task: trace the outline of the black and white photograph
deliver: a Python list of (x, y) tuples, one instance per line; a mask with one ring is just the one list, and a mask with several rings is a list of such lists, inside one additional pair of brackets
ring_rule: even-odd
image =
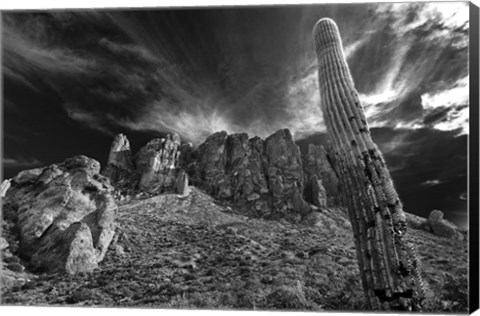
[(15, 9), (1, 11), (1, 223), (0, 306), (127, 308), (197, 310), (250, 311), (444, 313), (466, 314), (478, 309), (478, 209), (478, 134), (478, 104), (478, 6), (468, 2), (437, 2), (276, 4), (168, 7)]

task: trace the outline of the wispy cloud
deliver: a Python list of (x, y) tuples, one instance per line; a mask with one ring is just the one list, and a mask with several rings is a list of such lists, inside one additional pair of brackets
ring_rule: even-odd
[[(298, 139), (326, 130), (321, 111), (315, 56), (302, 46), (280, 63), (268, 63), (273, 53), (263, 39), (249, 39), (256, 44), (247, 49), (238, 41), (232, 41), (227, 31), (216, 28), (209, 34), (201, 34), (182, 27), (173, 19), (153, 23), (152, 16), (145, 14), (141, 20), (120, 12), (88, 12), (72, 14), (66, 12), (28, 16), (22, 20), (11, 15), (4, 19), (3, 65), (5, 76), (34, 90), (42, 90), (38, 82), (44, 82), (56, 93), (68, 118), (107, 134), (120, 128), (159, 132), (177, 132), (190, 141), (199, 142), (214, 131), (243, 132), (264, 137), (281, 128), (290, 128)], [(460, 106), (468, 89), (458, 77), (465, 78), (467, 65), (463, 57), (468, 38), (465, 33), (468, 5), (431, 3), (427, 4), (376, 4), (370, 19), (359, 24), (359, 30), (351, 29), (352, 25), (339, 19), (345, 34), (345, 53), (353, 70), (360, 74), (356, 80), (371, 127), (414, 128), (428, 127), (443, 130), (468, 129), (468, 110)], [(220, 61), (212, 58), (208, 45), (226, 55)], [(439, 107), (451, 107), (440, 120)], [(178, 29), (178, 36), (169, 36), (167, 32)], [(381, 56), (381, 61), (377, 66), (372, 56)], [(450, 54), (450, 49), (457, 49), (460, 54)], [(184, 39), (189, 37), (196, 41), (195, 45)], [(362, 65), (373, 69), (365, 73)], [(456, 56), (454, 61), (448, 60), (449, 55)], [(439, 105), (439, 100), (451, 100)], [(73, 42), (69, 32), (76, 35)], [(300, 27), (295, 35), (304, 31)], [(86, 32), (77, 32), (84, 27)]]
[(440, 180), (436, 179), (431, 179), (433, 180), (428, 180), (422, 183), (422, 185), (427, 186), (433, 186), (437, 185), (441, 183)]
[[(225, 114), (218, 110), (209, 106), (205, 108), (205, 104), (199, 103), (195, 105), (191, 104), (189, 107), (176, 107), (172, 104), (164, 100), (156, 100), (142, 109), (143, 113), (134, 120), (126, 119), (117, 122), (126, 128), (139, 131), (176, 132), (180, 134), (183, 138), (197, 144), (203, 141), (209, 135), (215, 132), (224, 130), (230, 133), (235, 131), (231, 123)], [(177, 108), (177, 110), (171, 110)]]
[(17, 79), (27, 81), (32, 72), (42, 71), (47, 77), (49, 74), (62, 73), (72, 74), (87, 73), (97, 68), (97, 65), (95, 61), (80, 52), (65, 47), (61, 47), (50, 45), (40, 37), (38, 42), (31, 38), (37, 34), (28, 34), (22, 33), (16, 25), (9, 19), (5, 19), (2, 29), (3, 41), (3, 54), (4, 58), (3, 65), (6, 75), (11, 75)]
[(5, 167), (33, 167), (42, 165), (43, 163), (39, 160), (35, 158), (31, 157), (3, 157), (2, 161), (2, 165)]

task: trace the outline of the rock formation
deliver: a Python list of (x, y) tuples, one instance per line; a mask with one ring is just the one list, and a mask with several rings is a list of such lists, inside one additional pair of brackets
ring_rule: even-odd
[(54, 164), (47, 167), (22, 171), (12, 179), (12, 185), (6, 196), (17, 211), (17, 220), (20, 236), (20, 253), (30, 264), (31, 268), (50, 272), (65, 271), (69, 273), (92, 271), (103, 258), (114, 233), (114, 220), (116, 205), (111, 194), (112, 188), (105, 177), (99, 174), (100, 164), (93, 159), (83, 156), (76, 156), (58, 164)]
[(129, 142), (126, 136), (122, 134), (117, 134), (111, 146), (107, 164), (106, 168), (104, 169), (102, 173), (109, 178), (112, 183), (118, 186), (123, 186), (127, 184), (130, 180), (134, 168), (132, 156)]
[(215, 197), (232, 201), (238, 207), (250, 215), (269, 218), (278, 218), (282, 217), (297, 220), (311, 211), (310, 205), (303, 200), (303, 166), (298, 146), (294, 142), (289, 130), (285, 129), (278, 131), (264, 140), (257, 137), (249, 139), (247, 133), (241, 133), (228, 135), (224, 131), (213, 134), (202, 144), (198, 148), (194, 154), (194, 166), (189, 170), (193, 183), (205, 189)]
[(161, 192), (165, 190), (165, 188), (172, 188), (175, 186), (179, 164), (179, 158), (180, 154), (179, 147), (181, 142), (178, 134), (168, 134), (166, 138), (154, 139), (141, 148), (135, 157), (136, 168), (137, 172), (141, 175), (139, 185), (141, 189), (149, 190), (154, 189)]
[[(134, 193), (140, 191), (147, 193), (160, 193), (168, 191), (175, 191), (179, 176), (183, 166), (189, 163), (185, 160), (190, 157), (192, 150), (192, 144), (182, 144), (179, 135), (175, 134), (167, 134), (165, 138), (157, 138), (150, 141), (137, 152), (133, 159), (130, 149), (130, 145), (126, 136), (122, 134), (118, 134), (113, 141), (110, 152), (107, 166), (102, 172), (110, 181), (118, 191), (125, 193)], [(185, 155), (180, 155), (183, 150)]]
[(327, 18), (319, 20), (315, 27), (313, 33), (318, 61), (318, 69), (321, 103), (324, 119), (335, 153), (336, 168), (352, 225), (361, 277), (368, 305), (374, 309), (420, 310), (423, 295), (422, 286), (417, 267), (417, 260), (410, 247), (404, 239), (406, 231), (405, 215), (382, 155), (372, 140), (365, 115), (352, 79), (344, 54), (338, 28), (333, 20)]
[(282, 218), (297, 221), (315, 209), (312, 204), (322, 209), (338, 201), (338, 180), (323, 146), (311, 146), (304, 162), (288, 128), (276, 132), (264, 140), (258, 137), (249, 138), (247, 133), (227, 134), (224, 130), (211, 135), (196, 149), (189, 143), (181, 144), (178, 134), (168, 134), (165, 138), (152, 140), (139, 150), (133, 159), (134, 165), (130, 164), (130, 153), (128, 141), (124, 135), (117, 135), (112, 145), (107, 168), (104, 172), (117, 189), (126, 189), (143, 194), (155, 194), (165, 192), (175, 192), (182, 195), (188, 195), (189, 183), (201, 188), (217, 198), (231, 202), (246, 214), (258, 217), (273, 218)]
[(7, 179), (3, 181), (0, 186), (0, 197), (4, 197), (6, 194), (11, 185), (11, 180), (9, 179)]
[(182, 170), (179, 174), (177, 178), (176, 185), (176, 193), (183, 196), (188, 196), (189, 194), (189, 189), (188, 174), (184, 171)]
[[(338, 205), (339, 199), (338, 200), (339, 193), (338, 189), (339, 185), (338, 178), (333, 168), (328, 154), (324, 147), (320, 145), (318, 146), (310, 144), (308, 148), (308, 152), (304, 159), (304, 170), (305, 196), (307, 201), (315, 205), (323, 207)], [(319, 199), (319, 198), (325, 202), (320, 202)]]
[(436, 235), (448, 238), (462, 240), (464, 239), (463, 235), (459, 231), (458, 227), (457, 227), (452, 223), (448, 221), (443, 218), (444, 215), (442, 211), (438, 210), (432, 210), (427, 220), (427, 224), (430, 228), (432, 232)]

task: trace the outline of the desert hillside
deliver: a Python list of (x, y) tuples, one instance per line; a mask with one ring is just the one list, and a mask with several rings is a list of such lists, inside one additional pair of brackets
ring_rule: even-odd
[[(5, 184), (2, 219), (2, 304), (27, 305), (124, 306), (170, 308), (301, 310), (364, 310), (363, 297), (351, 227), (337, 187), (333, 161), (323, 147), (310, 147), (307, 156), (302, 156), (287, 130), (281, 130), (264, 141), (239, 134), (216, 133), (196, 149), (182, 143), (175, 135), (150, 142), (135, 155), (130, 153), (128, 141), (124, 135), (118, 136), (113, 143), (108, 164), (102, 169), (97, 161), (84, 156), (73, 157), (62, 163), (22, 172)], [(436, 214), (427, 220), (408, 213), (408, 240), (416, 248), (427, 295), (426, 309), (436, 311), (467, 311), (467, 274), (468, 260), (466, 235)]]

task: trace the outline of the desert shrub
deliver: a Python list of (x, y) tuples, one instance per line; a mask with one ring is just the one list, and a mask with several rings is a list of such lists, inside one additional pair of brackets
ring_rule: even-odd
[(163, 304), (162, 307), (171, 308), (197, 308), (202, 309), (202, 308), (206, 309), (211, 308), (223, 308), (219, 301), (207, 294), (199, 293), (198, 292), (192, 293), (188, 293), (184, 292), (184, 293), (173, 296), (168, 303)]
[(320, 310), (322, 306), (320, 306), (314, 302), (307, 300), (302, 284), (298, 280), (296, 286), (281, 285), (274, 288), (266, 297), (266, 309), (275, 309), (298, 310)]
[(441, 282), (430, 290), (430, 294), (426, 299), (424, 306), (425, 311), (438, 312), (468, 312), (468, 297), (468, 275), (466, 269), (457, 269), (450, 273), (446, 272), (443, 273), (443, 278)]
[(332, 282), (330, 287), (323, 299), (324, 308), (329, 310), (352, 311), (365, 310), (366, 308), (365, 301), (359, 276), (351, 274), (350, 275), (346, 275), (338, 282)]
[(66, 303), (69, 304), (75, 304), (84, 301), (86, 301), (94, 299), (95, 297), (94, 293), (90, 290), (85, 288), (81, 288), (73, 291), (66, 299)]
[(10, 262), (12, 263), (8, 263), (6, 266), (8, 269), (14, 272), (21, 272), (25, 269), (22, 265), (17, 262)]

